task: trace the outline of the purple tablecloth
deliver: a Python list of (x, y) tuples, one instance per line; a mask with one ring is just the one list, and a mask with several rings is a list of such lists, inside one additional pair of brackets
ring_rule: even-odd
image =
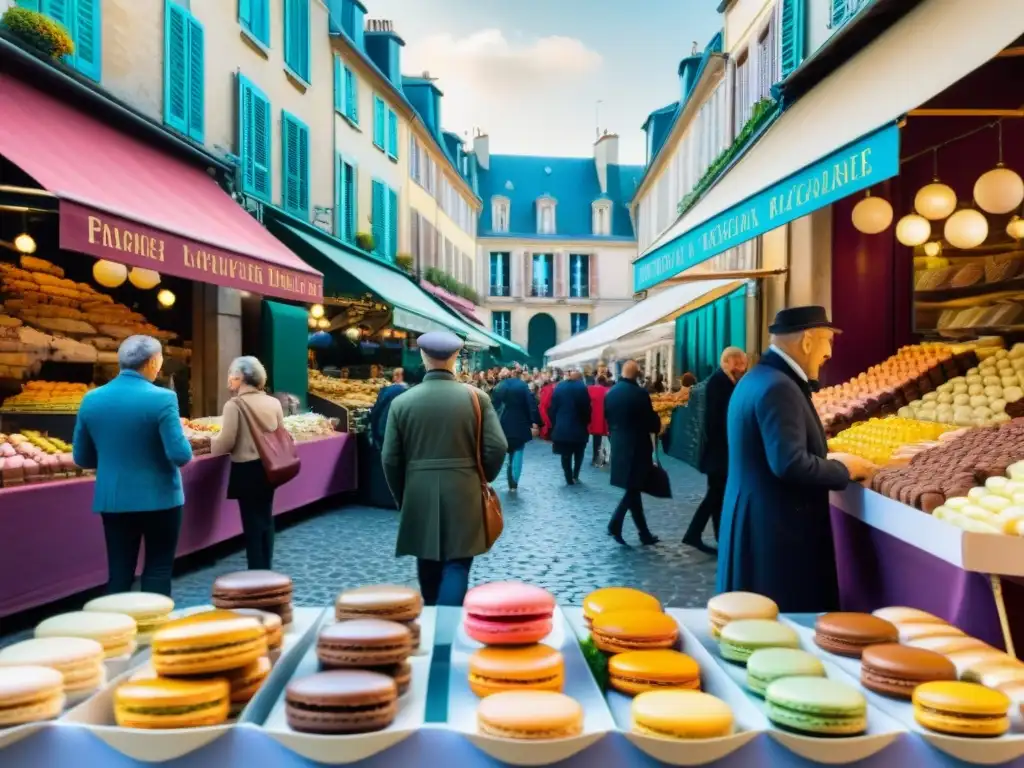
[[(0, 490), (0, 618), (101, 585), (107, 579), (105, 547), (100, 517), (91, 512), (94, 480), (87, 478)], [(186, 499), (184, 518), (178, 546), (178, 556), (195, 552), (242, 533), (237, 503), (225, 500), (229, 467), (227, 456), (195, 458), (182, 472)], [(357, 488), (355, 435), (340, 434), (297, 444), (303, 466), (297, 478), (276, 491), (274, 514), (292, 511), (332, 495)]]

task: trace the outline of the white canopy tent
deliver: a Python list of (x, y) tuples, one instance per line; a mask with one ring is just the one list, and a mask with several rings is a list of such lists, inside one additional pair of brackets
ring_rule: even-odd
[(601, 359), (606, 347), (596, 347), (594, 348), (585, 350), (554, 360), (549, 361), (548, 365), (553, 368), (563, 369), (578, 366), (583, 366), (594, 363)]
[(643, 353), (651, 349), (673, 343), (675, 336), (675, 321), (670, 321), (653, 326), (624, 338), (607, 347), (605, 351), (605, 356), (617, 359), (622, 359)]

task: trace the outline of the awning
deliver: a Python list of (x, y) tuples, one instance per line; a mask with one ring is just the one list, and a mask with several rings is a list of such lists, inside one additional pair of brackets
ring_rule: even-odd
[(985, 63), (1020, 36), (1024, 0), (925, 0), (785, 111), (757, 143), (693, 207), (634, 264), (634, 290), (645, 290), (719, 253), (899, 173), (899, 135), (896, 121)]
[(622, 358), (646, 352), (650, 349), (674, 342), (675, 336), (675, 320), (658, 324), (619, 340), (606, 348), (606, 354), (614, 358)]
[(484, 322), (475, 314), (476, 306), (470, 301), (459, 296), (453, 294), (444, 289), (425, 280), (421, 280), (418, 285), (433, 296), (478, 325), (483, 326)]
[(548, 350), (545, 355), (550, 359), (559, 359), (580, 351), (603, 347), (657, 323), (673, 319), (689, 309), (697, 302), (705, 303), (739, 286), (740, 282), (728, 280), (708, 280), (677, 285), (655, 294), (608, 319)]
[(575, 353), (555, 360), (549, 360), (548, 367), (553, 368), (566, 368), (594, 363), (601, 359), (605, 350), (605, 346), (599, 346), (594, 348)]
[(331, 264), (338, 268), (393, 308), (392, 322), (395, 326), (418, 333), (440, 330), (451, 331), (464, 338), (468, 347), (483, 349), (498, 346), (491, 338), (441, 305), (430, 295), (425, 292), (404, 273), (372, 259), (355, 255), (321, 237), (306, 233), (286, 223), (279, 222), (281, 228), (288, 236), (297, 238), (298, 247), (308, 247), (319, 253)]
[(59, 199), (61, 248), (189, 279), (307, 303), (322, 298), (322, 276), (285, 247), (222, 190), (203, 168), (192, 166), (132, 136), (123, 133), (10, 76), (0, 74), (0, 153)]

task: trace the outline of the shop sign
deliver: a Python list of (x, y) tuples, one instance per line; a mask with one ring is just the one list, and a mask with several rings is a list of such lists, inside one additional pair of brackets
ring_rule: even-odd
[(151, 269), (170, 275), (271, 296), (305, 302), (319, 301), (322, 297), (322, 280), (320, 276), (297, 271), (255, 258), (210, 246), (63, 200), (60, 205), (60, 247), (128, 265)]
[(874, 132), (758, 193), (739, 204), (683, 234), (636, 261), (634, 265), (634, 291), (638, 292), (651, 287), (744, 242), (811, 213), (841, 199), (894, 176), (899, 173), (899, 128), (894, 124)]

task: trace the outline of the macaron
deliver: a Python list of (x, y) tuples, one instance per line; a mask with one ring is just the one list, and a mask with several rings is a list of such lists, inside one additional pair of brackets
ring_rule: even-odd
[(733, 731), (734, 718), (730, 707), (723, 701), (707, 693), (672, 690), (642, 692), (635, 697), (631, 705), (632, 733), (659, 738), (680, 740), (720, 738), (730, 735)]
[(522, 647), (487, 647), (477, 650), (470, 656), (468, 676), (470, 687), (477, 696), (484, 697), (505, 691), (532, 690), (561, 692), (564, 685), (564, 659), (559, 651), (546, 645), (536, 644)]
[(719, 636), (719, 649), (721, 657), (725, 660), (745, 665), (750, 656), (757, 650), (769, 648), (785, 648), (798, 649), (800, 645), (799, 637), (794, 629), (778, 621), (765, 619), (747, 619), (731, 622), (723, 627)]
[(936, 681), (952, 681), (957, 679), (956, 667), (946, 657), (933, 651), (894, 644), (882, 644), (868, 647), (862, 653), (860, 678), (862, 686), (868, 690), (884, 695), (909, 700), (915, 688), (922, 683)]
[(129, 656), (136, 650), (137, 621), (126, 614), (110, 613), (95, 611), (81, 611), (61, 614), (48, 618), (37, 625), (34, 633), (37, 638), (48, 637), (80, 637), (95, 640), (101, 644), (107, 659)]
[(478, 729), (481, 734), (499, 738), (521, 740), (549, 740), (575, 737), (582, 734), (584, 717), (582, 708), (577, 701), (561, 693), (546, 691), (506, 691), (483, 698), (477, 708)]
[(385, 729), (393, 722), (398, 710), (397, 700), (398, 694), (396, 683), (392, 678), (380, 673), (362, 670), (333, 670), (295, 679), (288, 684), (286, 690), (286, 716), (289, 727), (295, 731), (318, 734), (343, 734), (366, 733)]
[(362, 668), (398, 664), (406, 660), (412, 652), (412, 638), (409, 629), (401, 623), (375, 619), (361, 619), (340, 622), (323, 627), (317, 639), (317, 657), (324, 668)]
[(285, 625), (290, 624), (292, 619), (292, 596), (293, 590), (292, 579), (287, 575), (267, 570), (251, 570), (224, 574), (215, 579), (212, 590), (212, 601), (215, 607), (229, 610), (243, 608), (264, 610), (279, 615)]
[(405, 661), (400, 663), (382, 667), (375, 667), (368, 671), (376, 672), (387, 675), (395, 681), (399, 697), (403, 696), (410, 690), (412, 679), (412, 667), (409, 662)]
[(466, 634), (471, 638), (486, 645), (519, 645), (536, 643), (545, 638), (552, 631), (555, 599), (546, 589), (519, 582), (493, 582), (475, 587), (468, 592), (463, 603), (465, 612), (464, 627)]
[(591, 636), (596, 646), (606, 653), (615, 654), (638, 650), (673, 649), (679, 640), (679, 628), (676, 620), (664, 613), (640, 610), (605, 612), (594, 619), (591, 629)]
[(415, 621), (421, 615), (423, 606), (421, 593), (412, 588), (396, 585), (372, 585), (344, 591), (337, 596), (335, 603), (335, 615), (337, 620), (373, 618), (401, 622)]
[(230, 692), (229, 683), (223, 679), (199, 680), (175, 680), (163, 678), (155, 678), (147, 680), (129, 681), (117, 687), (114, 696), (114, 715), (116, 723), (121, 727), (143, 729), (177, 729), (220, 725), (228, 719), (230, 706), (229, 700)]
[(749, 619), (758, 619), (773, 620), (777, 618), (779, 613), (778, 605), (769, 598), (755, 593), (738, 591), (724, 593), (714, 596), (708, 601), (707, 608), (711, 634), (714, 638), (718, 638), (723, 627), (733, 621)]
[(867, 728), (867, 705), (863, 695), (856, 689), (843, 683), (826, 678), (810, 677), (791, 677), (777, 680), (771, 683), (764, 692), (767, 705), (766, 713), (770, 721), (785, 729), (818, 736), (850, 736), (863, 733)]
[(231, 619), (222, 619), (178, 624), (158, 630), (154, 635), (152, 643), (152, 665), (160, 676), (187, 676), (208, 674), (246, 667), (267, 654), (266, 632), (255, 618), (240, 617)]
[(268, 649), (272, 656), (281, 651), (283, 644), (283, 623), (280, 615), (259, 609), (235, 609), (231, 612), (237, 615), (254, 618), (261, 622), (266, 633)]
[(137, 629), (136, 641), (140, 645), (148, 645), (154, 631), (168, 621), (175, 606), (173, 599), (160, 594), (143, 592), (126, 592), (113, 594), (93, 599), (86, 603), (82, 610), (125, 614), (130, 616), (136, 621)]
[(859, 658), (866, 647), (877, 644), (894, 643), (899, 642), (899, 631), (892, 623), (866, 613), (842, 612), (825, 613), (818, 617), (815, 624), (814, 642), (822, 649), (838, 655)]
[(905, 624), (919, 624), (923, 623), (948, 624), (945, 620), (925, 611), (910, 607), (900, 606), (892, 606), (873, 611), (872, 615), (898, 626)]
[(152, 666), (147, 664), (135, 671), (129, 678), (129, 682), (160, 679), (213, 680), (219, 679), (226, 680), (229, 684), (230, 716), (236, 716), (259, 690), (271, 671), (272, 665), (268, 657), (264, 656), (244, 667), (212, 674), (185, 678), (161, 678)]
[(640, 590), (626, 587), (605, 587), (592, 592), (584, 599), (583, 608), (585, 621), (589, 629), (594, 618), (603, 613), (622, 610), (650, 610), (658, 612), (662, 612), (662, 605), (656, 597)]
[(960, 682), (930, 682), (919, 686), (914, 690), (912, 699), (915, 719), (922, 726), (930, 730), (951, 735), (977, 737), (997, 737), (1007, 732), (1010, 726), (1009, 711), (1011, 700), (1006, 694), (974, 683)]
[(826, 672), (821, 661), (810, 653), (795, 648), (764, 648), (753, 652), (747, 660), (746, 687), (754, 694), (763, 698), (768, 685), (778, 679), (789, 677), (826, 677)]
[(63, 675), (58, 671), (48, 667), (24, 665), (0, 668), (0, 728), (53, 719), (60, 715), (65, 705), (65, 697), (63, 689)]
[(909, 623), (898, 625), (899, 641), (905, 644), (918, 639), (929, 637), (954, 637), (965, 636), (965, 632), (954, 626), (941, 621), (932, 623)]
[(85, 638), (67, 637), (49, 637), (25, 640), (14, 644), (0, 650), (0, 667), (13, 666), (40, 666), (54, 669), (62, 674), (64, 694), (70, 699), (78, 700), (93, 693), (106, 682), (103, 646), (97, 641)]
[(613, 655), (608, 662), (609, 684), (614, 689), (624, 694), (633, 696), (648, 691), (678, 689), (699, 692), (701, 684), (699, 664), (688, 655), (674, 650), (650, 650), (632, 651)]

